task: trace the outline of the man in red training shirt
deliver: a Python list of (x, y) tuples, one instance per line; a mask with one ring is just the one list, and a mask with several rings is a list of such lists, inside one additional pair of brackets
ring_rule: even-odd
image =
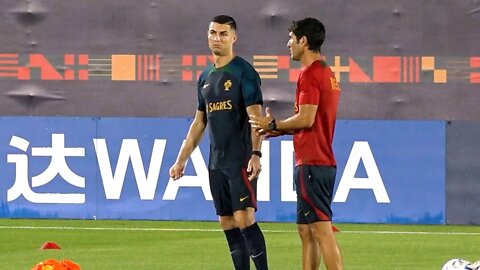
[(321, 47), (325, 38), (325, 28), (321, 22), (313, 18), (306, 18), (294, 22), (290, 29), (288, 45), (292, 59), (301, 62), (304, 67), (298, 79), (295, 100), (295, 114), (289, 118), (281, 120), (275, 119), (267, 107), (265, 117), (250, 116), (250, 122), (259, 134), (266, 134), (268, 138), (288, 134), (293, 134), (293, 139), (296, 164), (294, 177), (297, 195), (297, 226), (302, 244), (302, 266), (303, 270), (318, 269), (323, 255), (325, 267), (329, 270), (343, 269), (340, 250), (333, 232), (331, 223), (332, 215), (331, 205), (336, 173), (336, 162), (332, 148), (337, 110), (339, 101), (340, 89), (334, 75), (328, 65), (322, 60)]

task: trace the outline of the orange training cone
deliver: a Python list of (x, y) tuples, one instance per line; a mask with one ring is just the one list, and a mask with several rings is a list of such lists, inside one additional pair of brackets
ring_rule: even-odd
[(54, 259), (49, 259), (39, 263), (30, 270), (81, 270), (81, 269), (79, 265), (69, 260), (63, 259), (65, 260), (59, 261), (58, 261)]

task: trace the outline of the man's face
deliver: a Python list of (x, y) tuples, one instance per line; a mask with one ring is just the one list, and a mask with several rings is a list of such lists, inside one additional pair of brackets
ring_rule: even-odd
[(211, 48), (212, 53), (218, 56), (223, 56), (227, 55), (233, 51), (233, 44), (236, 40), (236, 35), (235, 30), (231, 29), (231, 26), (226, 24), (220, 24), (215, 22), (211, 22), (209, 27), (208, 34), (208, 43), (210, 50)]
[(289, 47), (290, 52), (290, 56), (292, 60), (296, 60), (296, 61), (300, 60), (302, 55), (303, 55), (304, 46), (301, 44), (293, 32), (290, 32), (289, 35), (289, 40), (287, 44), (288, 49)]

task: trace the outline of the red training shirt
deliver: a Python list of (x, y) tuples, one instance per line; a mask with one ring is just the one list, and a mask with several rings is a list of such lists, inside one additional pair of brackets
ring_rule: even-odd
[(299, 113), (299, 106), (304, 105), (318, 105), (315, 118), (312, 127), (295, 131), (293, 137), (296, 165), (310, 165), (337, 166), (332, 147), (336, 119), (336, 115), (339, 101), (340, 89), (335, 77), (330, 68), (324, 60), (317, 60), (307, 67), (300, 73), (297, 85), (295, 101), (295, 113)]

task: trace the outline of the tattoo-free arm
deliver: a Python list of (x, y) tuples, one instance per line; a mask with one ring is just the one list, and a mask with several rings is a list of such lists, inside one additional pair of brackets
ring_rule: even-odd
[(177, 180), (183, 176), (185, 168), (186, 161), (193, 151), (198, 145), (203, 135), (207, 122), (205, 112), (197, 110), (193, 121), (187, 134), (186, 139), (184, 144), (181, 148), (175, 164), (173, 164), (169, 171), (169, 175), (173, 180)]
[(206, 116), (205, 112), (197, 110), (193, 121), (190, 127), (186, 137), (185, 143), (182, 147), (178, 156), (176, 162), (184, 164), (189, 157), (193, 151), (198, 145), (204, 133), (207, 124), (206, 120)]
[[(252, 130), (251, 134), (252, 144), (252, 150), (256, 151), (260, 151), (263, 138), (263, 136), (259, 135), (258, 135)], [(261, 117), (262, 115), (262, 110), (261, 105), (251, 105), (246, 108), (247, 112), (248, 115), (252, 115), (256, 117)]]
[(315, 118), (318, 105), (313, 105), (307, 104), (309, 105), (300, 105), (298, 113), (286, 119), (282, 120), (276, 120), (277, 130), (282, 131), (289, 132), (300, 129), (309, 128), (314, 124)]
[[(260, 157), (256, 155), (251, 155), (250, 159), (247, 166), (247, 172), (250, 172), (249, 179), (250, 181), (256, 179), (260, 175), (261, 169)], [(252, 151), (260, 151), (263, 138), (263, 135), (260, 135), (252, 129), (251, 131), (252, 147)], [(251, 105), (246, 108), (248, 116), (258, 117), (262, 117), (261, 109), (262, 111), (261, 105)]]

